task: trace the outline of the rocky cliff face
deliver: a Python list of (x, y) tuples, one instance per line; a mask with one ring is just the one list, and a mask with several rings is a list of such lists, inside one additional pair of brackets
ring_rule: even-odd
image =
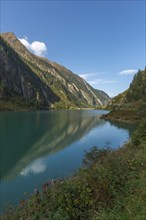
[(60, 100), (58, 96), (46, 85), (42, 82), (38, 76), (31, 70), (29, 66), (25, 64), (14, 50), (1, 38), (0, 39), (0, 56), (1, 66), (0, 79), (1, 83), (0, 88), (0, 98), (3, 100), (21, 101), (35, 105), (38, 107), (45, 106), (50, 106), (52, 102), (53, 103)]
[(99, 106), (106, 105), (110, 99), (108, 95), (102, 91), (93, 89), (86, 81), (59, 64), (50, 61), (44, 58), (39, 57), (29, 52), (16, 37), (13, 33), (5, 33), (1, 35), (1, 41), (0, 58), (2, 65), (2, 76), (1, 97), (7, 98), (7, 92), (10, 93), (8, 97), (17, 95), (28, 101), (37, 103), (37, 105), (43, 105), (47, 106), (67, 108), (72, 107), (80, 107)]

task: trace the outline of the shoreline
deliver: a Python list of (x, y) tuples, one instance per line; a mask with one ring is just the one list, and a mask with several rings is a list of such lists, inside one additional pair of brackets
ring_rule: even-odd
[[(54, 219), (58, 215), (60, 219), (93, 219), (100, 216), (103, 220), (102, 216), (107, 218), (109, 216), (118, 218), (122, 216), (122, 219), (132, 219), (131, 212), (137, 217), (143, 216), (145, 208), (143, 193), (146, 193), (144, 185), (145, 179), (144, 175), (146, 163), (145, 158), (145, 145), (146, 137), (145, 133), (146, 125), (146, 122), (140, 125), (132, 139), (125, 144), (120, 148), (116, 150), (106, 149), (102, 150), (97, 148), (94, 148), (86, 153), (86, 155), (83, 159), (83, 166), (72, 176), (64, 179), (48, 180), (48, 182), (42, 183), (42, 187), (39, 192), (36, 188), (27, 199), (20, 202), (19, 206), (15, 207), (11, 207), (1, 217), (2, 220), (19, 219), (21, 218), (26, 219), (31, 219), (34, 215), (38, 219)], [(137, 204), (139, 208), (139, 212), (137, 212)], [(140, 203), (136, 202), (140, 200)]]
[(141, 118), (137, 113), (137, 111), (133, 110), (113, 110), (115, 111), (111, 111), (107, 114), (101, 116), (101, 119), (112, 121), (122, 122), (134, 124), (138, 124), (140, 122)]

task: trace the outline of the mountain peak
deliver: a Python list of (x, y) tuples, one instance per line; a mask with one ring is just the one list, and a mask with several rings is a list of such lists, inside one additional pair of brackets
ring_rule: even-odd
[(21, 54), (22, 55), (27, 54), (29, 57), (30, 53), (28, 49), (27, 51), (27, 49), (19, 40), (13, 32), (4, 32), (6, 33), (1, 33), (0, 36), (13, 48), (16, 52)]
[(3, 35), (11, 35), (15, 36), (16, 35), (12, 32), (4, 32), (0, 34)]
[(12, 32), (3, 32), (5, 33), (1, 33), (0, 36), (4, 39), (6, 40), (11, 38), (12, 39), (17, 39), (16, 35)]

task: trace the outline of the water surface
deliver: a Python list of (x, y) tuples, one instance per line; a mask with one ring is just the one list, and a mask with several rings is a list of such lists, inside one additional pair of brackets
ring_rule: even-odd
[(106, 113), (108, 111), (94, 110), (87, 110), (71, 111), (64, 110), (60, 111), (46, 111), (24, 112), (0, 112), (1, 134), (1, 144), (0, 153), (1, 157), (0, 176), (0, 184), (1, 206), (8, 202), (16, 205), (20, 199), (25, 198), (24, 192), (30, 192), (32, 193), (35, 188), (39, 188), (43, 183), (49, 179), (56, 178), (65, 177), (72, 174), (82, 163), (82, 159), (84, 152), (94, 146), (102, 148), (108, 144), (113, 148), (118, 148), (129, 138), (134, 128), (130, 125), (122, 123), (112, 123), (99, 118), (99, 115)]

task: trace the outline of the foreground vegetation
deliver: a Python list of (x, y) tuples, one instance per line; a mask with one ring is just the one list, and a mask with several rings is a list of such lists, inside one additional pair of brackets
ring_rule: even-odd
[(145, 188), (146, 179), (146, 120), (143, 120), (134, 134), (131, 140), (121, 148), (114, 151), (109, 148), (100, 150), (99, 148), (95, 147), (89, 152), (88, 151), (83, 159), (83, 167), (77, 171), (73, 177), (63, 180), (48, 181), (47, 183), (43, 184), (41, 193), (36, 190), (33, 195), (27, 196), (29, 197), (26, 201), (22, 200), (17, 208), (9, 207), (6, 212), (1, 218), (3, 220), (15, 220), (19, 219), (24, 220), (48, 219), (53, 220), (76, 220), (80, 219), (93, 220), (142, 220), (146, 219), (146, 213), (145, 209), (146, 205), (146, 186)]

